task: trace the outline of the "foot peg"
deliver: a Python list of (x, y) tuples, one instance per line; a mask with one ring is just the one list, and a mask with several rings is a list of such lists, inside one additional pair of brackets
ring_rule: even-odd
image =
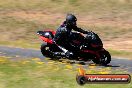
[(71, 52), (66, 52), (66, 54), (65, 54), (67, 58), (72, 58), (73, 57), (73, 53)]

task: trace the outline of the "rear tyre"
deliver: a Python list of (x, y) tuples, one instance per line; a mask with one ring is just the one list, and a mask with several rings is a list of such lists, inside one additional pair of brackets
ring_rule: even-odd
[(43, 56), (47, 57), (52, 58), (53, 56), (50, 50), (50, 45), (46, 44), (48, 43), (43, 43), (41, 46), (41, 52), (43, 55)]

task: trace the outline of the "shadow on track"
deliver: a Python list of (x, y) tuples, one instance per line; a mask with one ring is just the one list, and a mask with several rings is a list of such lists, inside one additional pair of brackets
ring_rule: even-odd
[(121, 66), (115, 65), (107, 65), (104, 67), (119, 67)]
[[(68, 60), (67, 63), (72, 64), (78, 64), (83, 65), (94, 66), (98, 66), (111, 67), (121, 67), (118, 65), (102, 65), (93, 63), (89, 61), (85, 62), (86, 61), (76, 61)], [(67, 59), (62, 60), (60, 59), (49, 59), (51, 60), (60, 62), (65, 63), (64, 61)]]

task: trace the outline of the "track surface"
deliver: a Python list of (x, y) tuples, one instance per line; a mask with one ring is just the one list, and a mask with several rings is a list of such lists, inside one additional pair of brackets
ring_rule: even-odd
[[(44, 60), (45, 57), (43, 56), (39, 50), (29, 49), (15, 48), (3, 46), (0, 46), (0, 56), (4, 56), (11, 57), (16, 59), (20, 58), (18, 59), (26, 58), (24, 59), (29, 58), (40, 58)], [(120, 59), (112, 58), (112, 60), (109, 66), (113, 68), (114, 69), (120, 69), (130, 72), (132, 72), (132, 60), (124, 59)], [(93, 62), (88, 62), (91, 63)], [(96, 66), (99, 67), (101, 66)]]

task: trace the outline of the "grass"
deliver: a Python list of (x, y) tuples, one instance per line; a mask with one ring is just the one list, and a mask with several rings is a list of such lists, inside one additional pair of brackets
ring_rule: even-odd
[(10, 39), (11, 40), (15, 40), (22, 39), (26, 41), (27, 40), (33, 41), (31, 40), (37, 37), (36, 35), (36, 32), (40, 29), (44, 28), (42, 27), (47, 28), (47, 26), (51, 27), (51, 25), (46, 25), (40, 24), (34, 21), (28, 21), (23, 19), (19, 19), (12, 17), (7, 16), (3, 16), (2, 18), (1, 16), (0, 23), (1, 35), (2, 35), (1, 37), (8, 40)]
[(120, 57), (124, 58), (122, 57), (132, 59), (132, 52), (122, 51), (115, 50), (109, 49), (108, 50), (112, 56), (118, 57), (122, 58)]
[(25, 48), (29, 47), (27, 48), (38, 48), (38, 46), (37, 46), (40, 42), (38, 35), (36, 34), (38, 30), (44, 30), (44, 29), (49, 27), (52, 28), (53, 28), (53, 26), (49, 24), (50, 25), (40, 24), (34, 21), (28, 21), (23, 19), (19, 19), (11, 17), (6, 16), (2, 16), (0, 20), (0, 33), (1, 37), (2, 37), (0, 41), (0, 45), (16, 46), (20, 47), (20, 46)]
[(28, 42), (23, 40), (18, 40), (16, 41), (10, 41), (12, 42), (8, 41), (9, 42), (5, 41), (0, 41), (0, 45), (9, 46), (9, 47), (13, 47), (26, 48), (39, 49), (41, 44), (41, 43)]
[[(70, 12), (80, 13), (91, 14), (100, 15), (106, 13), (104, 14), (115, 13), (117, 14), (123, 11), (130, 11), (132, 7), (131, 0), (115, 0), (117, 1), (113, 0), (95, 0), (97, 1), (89, 0), (81, 0), (83, 1), (77, 0), (62, 0), (64, 1), (58, 0), (31, 0), (33, 1), (27, 0), (16, 0), (18, 1), (12, 0), (6, 0), (4, 1), (0, 0), (1, 4), (0, 5), (0, 9), (3, 10), (11, 11), (14, 10), (24, 10), (29, 11), (27, 10), (33, 11), (37, 11), (37, 10), (41, 11), (45, 11), (46, 13), (46, 11), (50, 12), (63, 13), (61, 12), (65, 13)], [(86, 3), (83, 3), (84, 2)]]
[[(0, 87), (3, 88), (54, 88), (70, 88), (82, 88), (82, 87), (83, 86), (80, 86), (76, 83), (75, 78), (78, 71), (77, 68), (74, 68), (75, 67), (67, 63), (56, 62), (48, 60), (47, 61), (49, 62), (40, 62), (42, 61), (38, 58), (35, 58), (26, 60), (16, 61), (12, 61), (6, 57), (0, 57)], [(132, 86), (131, 82), (130, 84), (114, 84), (116, 85), (110, 84), (105, 84), (107, 85), (99, 84), (88, 84), (84, 85), (83, 88), (85, 88), (89, 87), (92, 88), (101, 88), (107, 86), (107, 88), (119, 88), (117, 87), (124, 88), (131, 88)], [(106, 68), (98, 69), (98, 70), (93, 69), (93, 66), (92, 66), (88, 68), (90, 69), (85, 70), (88, 71), (86, 72), (92, 74), (92, 73), (96, 74), (97, 73), (103, 74), (116, 73), (124, 73), (122, 72), (116, 71), (118, 72), (112, 71), (110, 67)], [(75, 66), (77, 67), (79, 65)]]

